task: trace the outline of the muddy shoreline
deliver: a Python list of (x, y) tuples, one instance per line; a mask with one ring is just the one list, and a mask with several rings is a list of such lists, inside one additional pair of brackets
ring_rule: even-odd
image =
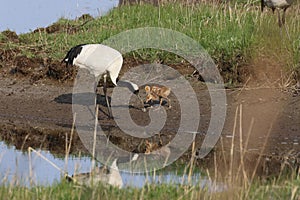
[[(290, 163), (293, 167), (299, 165), (300, 153), (299, 136), (300, 120), (300, 97), (279, 88), (263, 87), (259, 88), (245, 87), (240, 89), (226, 90), (227, 100), (227, 115), (222, 135), (213, 151), (205, 159), (196, 159), (196, 165), (202, 168), (214, 168), (215, 162), (213, 157), (217, 155), (219, 166), (228, 165), (232, 147), (235, 153), (234, 159), (236, 164), (239, 165), (239, 156), (241, 152), (241, 143), (247, 165), (250, 171), (257, 161), (257, 158), (261, 155), (260, 164), (257, 173), (261, 175), (269, 175), (279, 172), (283, 162)], [(25, 150), (29, 147), (46, 149), (55, 154), (64, 155), (66, 142), (70, 137), (73, 122), (72, 107), (72, 95), (73, 81), (59, 83), (50, 79), (46, 79), (34, 84), (26, 78), (20, 78), (12, 75), (0, 78), (1, 86), (0, 91), (1, 95), (0, 104), (0, 126), (1, 140), (14, 145), (19, 149)], [(210, 108), (209, 95), (204, 83), (200, 82), (197, 77), (190, 77), (189, 81), (195, 90), (201, 110), (201, 121), (198, 132), (206, 132), (210, 119)], [(143, 153), (146, 149), (145, 140), (127, 136), (117, 129), (110, 129), (108, 134), (111, 142), (123, 149), (133, 152)], [(155, 136), (149, 139), (152, 143), (166, 145), (176, 133), (172, 124), (178, 123), (180, 106), (176, 100), (175, 96), (171, 96), (175, 106), (168, 112), (168, 120), (160, 136)], [(107, 118), (103, 95), (98, 94), (98, 100), (100, 105), (99, 124), (105, 127), (116, 127), (114, 121)], [(236, 108), (242, 105), (242, 140), (240, 140), (239, 125), (237, 127), (233, 143), (232, 140)], [(71, 153), (76, 154), (80, 153), (88, 154), (79, 137), (75, 132), (72, 140)], [(131, 115), (137, 124), (147, 124), (149, 120), (146, 114), (136, 109), (131, 109)], [(191, 148), (180, 158), (180, 162), (189, 162), (191, 158)], [(200, 148), (203, 140), (203, 135), (196, 138), (196, 148)]]

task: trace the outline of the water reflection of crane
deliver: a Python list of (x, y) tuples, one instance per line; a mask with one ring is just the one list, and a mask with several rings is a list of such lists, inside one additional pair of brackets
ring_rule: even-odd
[(116, 158), (112, 163), (110, 167), (105, 165), (100, 167), (96, 167), (90, 172), (83, 173), (77, 174), (71, 175), (73, 176), (66, 175), (66, 179), (69, 181), (76, 183), (80, 185), (91, 185), (99, 183), (111, 185), (120, 188), (122, 188), (124, 184), (120, 173), (118, 165), (119, 163), (123, 163), (135, 161), (138, 159), (138, 154), (134, 154), (133, 157), (124, 157)]

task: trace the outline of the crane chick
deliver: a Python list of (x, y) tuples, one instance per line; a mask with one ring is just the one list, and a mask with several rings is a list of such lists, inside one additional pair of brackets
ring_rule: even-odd
[(168, 99), (169, 94), (170, 96), (171, 90), (169, 87), (161, 86), (147, 86), (149, 85), (145, 86), (146, 95), (146, 103), (147, 103), (152, 100), (158, 100), (160, 101), (160, 105), (162, 105), (163, 98), (164, 100), (165, 98), (168, 102), (168, 107), (171, 108), (171, 103), (169, 97)]

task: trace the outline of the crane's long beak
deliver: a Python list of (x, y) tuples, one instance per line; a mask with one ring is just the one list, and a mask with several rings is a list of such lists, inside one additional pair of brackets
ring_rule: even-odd
[(66, 67), (70, 66), (69, 65), (65, 58), (61, 61), (61, 64), (65, 63)]
[(144, 107), (144, 102), (140, 95), (139, 94), (139, 90), (137, 85), (132, 83), (132, 82), (124, 80), (119, 80), (117, 77), (116, 81), (117, 79), (117, 85), (121, 87), (126, 87), (134, 94), (138, 97), (141, 102), (143, 107), (142, 110), (144, 112), (146, 112), (145, 105)]

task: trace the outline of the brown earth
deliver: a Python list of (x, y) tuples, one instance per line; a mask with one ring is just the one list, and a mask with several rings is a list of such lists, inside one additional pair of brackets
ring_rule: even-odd
[[(275, 62), (270, 58), (262, 56), (251, 63), (242, 67), (239, 76), (243, 86), (232, 89), (226, 89), (227, 101), (227, 115), (221, 138), (212, 152), (205, 158), (196, 160), (197, 165), (203, 167), (216, 168), (228, 172), (231, 168), (238, 169), (241, 165), (245, 166), (245, 170), (250, 172), (255, 171), (260, 175), (278, 174), (284, 166), (295, 168), (300, 164), (300, 96), (292, 92), (289, 88), (290, 83), (282, 69), (282, 63)], [(72, 95), (73, 83), (76, 73), (76, 68), (66, 68), (64, 64), (50, 59), (32, 59), (20, 55), (20, 51), (16, 49), (5, 50), (0, 48), (0, 136), (2, 140), (15, 145), (17, 149), (25, 150), (29, 147), (47, 149), (56, 154), (64, 154), (66, 142), (70, 140), (73, 120), (72, 109)], [(146, 141), (123, 134), (116, 126), (114, 120), (108, 118), (106, 114), (107, 110), (104, 98), (99, 92), (97, 101), (100, 105), (99, 120), (100, 125), (108, 128), (109, 139), (121, 148), (133, 152), (146, 152)], [(196, 92), (201, 112), (201, 121), (198, 132), (203, 133), (207, 130), (211, 112), (210, 97), (205, 84), (200, 82), (201, 78), (193, 75), (194, 69), (185, 63), (171, 65), (173, 68), (184, 74)], [(159, 145), (165, 145), (175, 136), (177, 127), (173, 125), (180, 122), (180, 106), (174, 94), (171, 93), (172, 109), (167, 110), (168, 118), (164, 128), (159, 137), (157, 135), (149, 139), (153, 143)], [(149, 121), (148, 113), (144, 113), (138, 109), (130, 107), (131, 116), (136, 123), (146, 125)], [(71, 153), (87, 153), (76, 132), (72, 140)], [(124, 65), (120, 75), (131, 67), (144, 63), (131, 58), (125, 58)], [(183, 163), (191, 160), (191, 149), (180, 158)], [(12, 41), (18, 42), (18, 36), (8, 31), (5, 36)], [(196, 138), (196, 148), (199, 149), (203, 139), (203, 134)], [(57, 31), (55, 26), (45, 31)], [(133, 100), (133, 105), (139, 105), (137, 101)], [(243, 113), (236, 115), (236, 108), (241, 108), (237, 113)], [(235, 134), (232, 128), (236, 125)], [(39, 49), (32, 49), (33, 53)], [(233, 167), (229, 166), (233, 160)]]

